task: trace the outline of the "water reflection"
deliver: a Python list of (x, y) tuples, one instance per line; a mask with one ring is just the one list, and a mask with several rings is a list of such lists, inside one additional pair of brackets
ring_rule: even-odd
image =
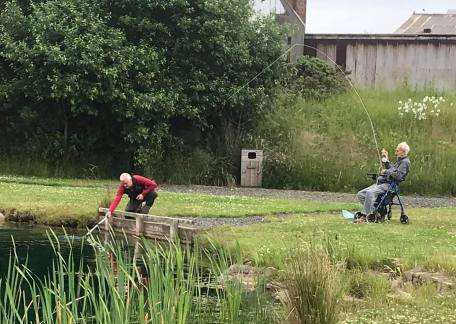
[[(127, 241), (124, 237), (123, 239), (127, 244), (127, 249), (133, 251), (133, 255), (131, 264), (135, 265), (138, 276), (139, 282), (144, 287), (148, 287), (149, 281), (149, 277), (146, 266), (145, 261), (145, 254), (144, 243), (142, 239), (135, 237), (129, 237)], [(114, 276), (117, 276), (118, 268), (116, 255), (111, 251), (107, 251), (108, 256), (110, 262), (111, 270)], [(105, 246), (114, 243), (119, 242), (120, 238), (113, 236), (107, 232), (104, 236), (104, 242)]]
[[(52, 268), (53, 261), (55, 260), (55, 254), (48, 237), (49, 227), (24, 224), (14, 224), (6, 223), (0, 225), (0, 278), (7, 272), (10, 256), (16, 251), (17, 260), (20, 265), (26, 265), (36, 276), (41, 277), (45, 276)], [(66, 236), (63, 229), (53, 228), (60, 244), (62, 254), (65, 258), (70, 252), (73, 254), (75, 262), (79, 262), (82, 256), (86, 260), (93, 260), (94, 252), (90, 247), (82, 249), (82, 237), (85, 231), (79, 230), (74, 230), (68, 231)]]

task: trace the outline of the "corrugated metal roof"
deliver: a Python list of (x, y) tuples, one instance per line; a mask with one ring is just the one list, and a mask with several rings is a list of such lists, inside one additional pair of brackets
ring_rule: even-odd
[(456, 34), (456, 14), (420, 14), (414, 13), (400, 28), (394, 32), (397, 34), (416, 34), (427, 33), (444, 35), (445, 34)]

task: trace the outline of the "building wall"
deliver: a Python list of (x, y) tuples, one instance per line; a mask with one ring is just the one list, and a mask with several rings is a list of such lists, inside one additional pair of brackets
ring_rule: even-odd
[(287, 47), (291, 49), (287, 58), (288, 62), (295, 63), (299, 58), (303, 56), (304, 50), (303, 45), (304, 41), (306, 14), (307, 0), (272, 0), (268, 1), (262, 0), (253, 0), (254, 8), (261, 14), (274, 14), (278, 23), (285, 26), (288, 30), (286, 38), (284, 41)]
[(292, 48), (289, 54), (288, 59), (289, 62), (294, 63), (303, 55), (304, 51), (303, 45), (304, 41), (305, 30), (306, 14), (306, 0), (280, 0), (285, 10), (285, 12), (277, 15), (276, 17), (278, 22), (283, 25), (287, 26), (288, 30), (288, 34), (287, 45)]
[(456, 36), (439, 38), (418, 38), (414, 37), (406, 38), (388, 38), (382, 36), (356, 39), (350, 38), (319, 39), (313, 36), (306, 35), (306, 44), (317, 49), (305, 48), (305, 54), (318, 57), (334, 64), (331, 60), (343, 67), (348, 72), (351, 79), (357, 86), (367, 88), (380, 88), (393, 89), (406, 85), (413, 88), (434, 88), (444, 90), (456, 90)]

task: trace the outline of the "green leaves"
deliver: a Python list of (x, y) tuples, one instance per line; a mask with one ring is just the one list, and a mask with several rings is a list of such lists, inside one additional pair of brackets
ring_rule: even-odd
[[(0, 109), (5, 110), (8, 122), (0, 119), (0, 129), (15, 141), (0, 143), (13, 149), (27, 147), (26, 154), (39, 154), (53, 142), (47, 159), (63, 162), (88, 156), (98, 156), (101, 147), (113, 155), (134, 155), (137, 164), (146, 165), (180, 141), (173, 139), (172, 121), (178, 118), (185, 119), (192, 128), (199, 128), (205, 140), (197, 145), (207, 145), (213, 137), (223, 138), (228, 124), (236, 130), (237, 141), (254, 125), (255, 119), (270, 106), (270, 99), (282, 69), (281, 64), (275, 65), (250, 82), (257, 75), (279, 56), (282, 49), (282, 37), (271, 18), (255, 18), (249, 0), (174, 0), (170, 1), (152, 0), (95, 1), (91, 0), (48, 0), (25, 7), (31, 12), (23, 12), (16, 1), (8, 1), (0, 17)], [(31, 111), (28, 115), (37, 117), (25, 119), (19, 113), (25, 105)], [(28, 136), (23, 136), (26, 123)]]

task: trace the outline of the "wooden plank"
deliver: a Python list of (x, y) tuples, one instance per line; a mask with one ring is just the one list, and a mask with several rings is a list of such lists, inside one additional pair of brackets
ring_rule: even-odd
[(137, 236), (141, 236), (143, 234), (144, 230), (144, 223), (145, 223), (144, 219), (145, 219), (144, 215), (138, 215), (136, 218), (136, 234)]
[[(179, 223), (179, 219), (176, 217), (172, 223), (166, 222), (146, 221), (144, 215), (140, 214), (140, 218), (133, 219), (129, 219), (114, 217), (109, 218), (108, 226), (102, 229), (107, 231), (111, 229), (115, 232), (141, 236), (148, 238), (160, 240), (176, 241), (178, 240), (182, 243), (192, 243), (194, 237), (197, 232), (197, 228), (185, 223)], [(142, 229), (138, 231), (138, 220), (143, 217)], [(99, 216), (100, 221), (104, 216)], [(159, 219), (164, 220), (164, 217)]]
[[(176, 219), (179, 223), (186, 224), (194, 224), (194, 221), (190, 219), (171, 217), (164, 216), (148, 215), (129, 212), (116, 210), (115, 212), (114, 210), (113, 216), (119, 216), (123, 217), (127, 216), (137, 218), (135, 217), (141, 216), (145, 216), (145, 221), (156, 221), (161, 222), (172, 223), (174, 219), (175, 221)], [(99, 208), (99, 212), (105, 214), (108, 210), (107, 208)]]
[(178, 222), (174, 220), (170, 227), (169, 236), (170, 240), (173, 241), (177, 241), (179, 238), (178, 226)]

